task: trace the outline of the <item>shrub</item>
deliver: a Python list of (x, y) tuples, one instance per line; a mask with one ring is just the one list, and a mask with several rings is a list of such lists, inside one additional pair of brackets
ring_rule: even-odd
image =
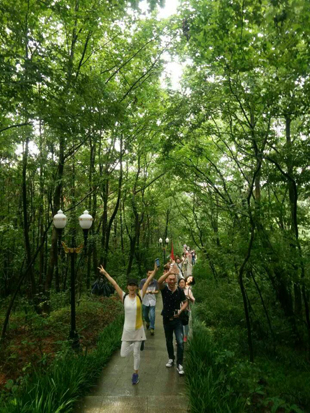
[(106, 327), (100, 335), (97, 349), (90, 354), (85, 353), (78, 356), (70, 350), (60, 353), (45, 374), (37, 373), (28, 378), (20, 389), (16, 389), (11, 399), (5, 403), (4, 407), (0, 411), (2, 413), (64, 413), (72, 411), (75, 402), (80, 397), (92, 386), (110, 357), (120, 344), (120, 338), (123, 322), (123, 316), (120, 316), (112, 323)]
[(210, 332), (204, 324), (196, 320), (193, 324), (193, 336), (189, 343), (189, 347), (186, 359), (186, 377), (188, 388), (191, 410), (192, 413), (199, 413), (203, 412), (214, 413), (224, 412), (237, 413), (242, 413), (244, 410), (244, 401), (234, 393), (231, 379), (227, 373), (225, 365), (228, 358), (232, 357), (234, 353), (221, 350), (215, 345)]

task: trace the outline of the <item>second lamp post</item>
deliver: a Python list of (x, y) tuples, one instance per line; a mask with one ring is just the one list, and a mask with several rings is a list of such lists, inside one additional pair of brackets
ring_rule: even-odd
[(164, 248), (163, 249), (163, 265), (165, 265), (166, 257), (166, 248), (169, 242), (169, 238), (168, 237), (164, 240), (166, 241), (163, 243), (163, 239), (161, 238), (159, 238), (159, 243), (160, 247)]

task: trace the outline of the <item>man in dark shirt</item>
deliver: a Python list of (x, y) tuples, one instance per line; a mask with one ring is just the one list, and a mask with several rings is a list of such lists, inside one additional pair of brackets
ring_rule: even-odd
[[(163, 311), (162, 309), (163, 322), (166, 340), (166, 345), (168, 353), (169, 359), (165, 367), (172, 367), (174, 364), (175, 355), (174, 357), (173, 338), (173, 332), (175, 332), (177, 343), (177, 369), (180, 375), (184, 375), (183, 362), (183, 326), (179, 317), (182, 312), (187, 308), (188, 304), (184, 291), (177, 286), (177, 279), (176, 275), (173, 271), (173, 264), (171, 269), (160, 277), (158, 281), (159, 290), (161, 290), (163, 302)], [(166, 280), (167, 286), (165, 283)]]

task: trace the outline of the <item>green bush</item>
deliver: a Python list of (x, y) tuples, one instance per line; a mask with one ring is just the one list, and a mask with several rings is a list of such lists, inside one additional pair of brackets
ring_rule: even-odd
[(110, 357), (120, 344), (120, 338), (123, 322), (123, 316), (120, 316), (112, 323), (106, 327), (100, 335), (98, 343), (97, 349), (90, 354), (86, 354), (77, 355), (70, 350), (60, 353), (45, 374), (40, 373), (36, 373), (26, 380), (20, 389), (19, 388), (13, 389), (13, 395), (8, 401), (4, 402), (4, 406), (0, 410), (1, 413), (64, 413), (72, 411), (75, 402), (92, 386)]
[(189, 343), (186, 360), (186, 378), (188, 387), (190, 404), (192, 413), (199, 413), (203, 412), (214, 413), (225, 412), (236, 413), (240, 413), (244, 411), (244, 401), (234, 393), (233, 386), (225, 365), (229, 359), (233, 357), (234, 353), (224, 350), (220, 351), (213, 341), (212, 335), (205, 325), (198, 321), (194, 321), (193, 326), (193, 336)]
[(288, 413), (310, 411), (310, 398), (309, 394), (310, 378), (310, 367), (304, 352), (290, 346), (292, 331), (274, 297), (265, 287), (264, 280), (260, 280), (265, 302), (272, 324), (274, 336), (271, 335), (261, 301), (249, 278), (245, 277), (244, 282), (246, 286), (247, 296), (251, 305), (249, 310), (255, 359), (254, 363), (249, 362), (248, 340), (242, 298), (237, 280), (232, 279), (228, 282), (226, 278), (215, 280), (208, 275), (203, 276), (203, 265), (199, 269), (200, 278), (195, 275), (197, 283), (193, 290), (196, 301), (193, 312), (193, 336), (188, 345), (186, 364), (188, 390), (192, 412), (245, 412), (256, 413), (264, 411)]

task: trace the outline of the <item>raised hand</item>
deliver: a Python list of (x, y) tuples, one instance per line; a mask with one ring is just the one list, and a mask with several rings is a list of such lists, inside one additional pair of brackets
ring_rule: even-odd
[(101, 264), (98, 268), (100, 273), (104, 275), (107, 275), (107, 273), (103, 266)]

